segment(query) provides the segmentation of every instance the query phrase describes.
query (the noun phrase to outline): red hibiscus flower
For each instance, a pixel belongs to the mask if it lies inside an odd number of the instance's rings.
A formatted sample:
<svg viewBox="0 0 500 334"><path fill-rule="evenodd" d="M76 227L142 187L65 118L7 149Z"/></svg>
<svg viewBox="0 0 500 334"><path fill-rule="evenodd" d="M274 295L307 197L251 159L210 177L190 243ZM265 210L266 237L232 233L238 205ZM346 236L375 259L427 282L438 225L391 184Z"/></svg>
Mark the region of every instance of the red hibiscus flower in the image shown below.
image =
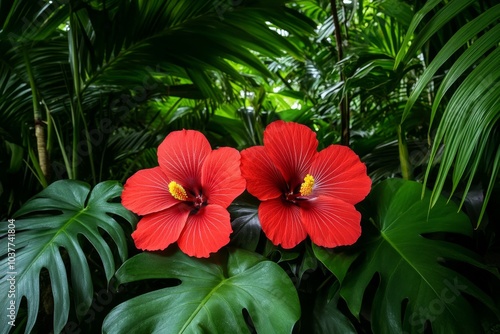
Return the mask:
<svg viewBox="0 0 500 334"><path fill-rule="evenodd" d="M139 171L129 178L125 184L122 196L122 204L131 211L143 216L132 235L137 248L145 250L162 250L176 241L181 250L188 255L198 257L208 257L210 253L215 252L228 243L232 230L229 213L226 209L234 199L245 190L245 182L240 173L240 154L236 149L225 147L213 151L208 141L202 133L191 130L183 130L170 133L158 148L159 167Z"/></svg>
<svg viewBox="0 0 500 334"><path fill-rule="evenodd" d="M241 152L241 166L242 174L247 181L247 190L261 201L258 212L262 228L267 237L276 245L280 245L284 248L292 248L309 236L314 244L331 248L336 246L353 244L361 234L360 221L362 217L353 205L363 200L370 190L371 181L367 174L365 166L350 148L339 145L332 145L319 152L316 151L318 144L315 133L307 127L300 124L277 121L269 124L264 132L264 146L251 147Z"/></svg>

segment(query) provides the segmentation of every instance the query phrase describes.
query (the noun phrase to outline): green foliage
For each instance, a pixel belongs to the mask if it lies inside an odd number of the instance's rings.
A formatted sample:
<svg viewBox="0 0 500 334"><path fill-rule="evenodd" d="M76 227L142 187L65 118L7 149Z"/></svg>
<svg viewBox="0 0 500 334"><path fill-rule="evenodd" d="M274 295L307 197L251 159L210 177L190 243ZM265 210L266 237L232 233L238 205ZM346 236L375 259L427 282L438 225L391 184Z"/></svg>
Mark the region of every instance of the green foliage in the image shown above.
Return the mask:
<svg viewBox="0 0 500 334"><path fill-rule="evenodd" d="M374 188L368 198L363 235L353 249L332 252L318 247L314 248L316 255L339 280L341 284L340 294L346 301L352 313L359 319L363 305L369 310L372 330L376 333L424 332L428 320L434 333L466 332L477 332L481 325L477 305L467 297L472 297L487 306L493 314L499 314L490 296L478 286L477 276L490 273L490 277L498 282L498 272L484 265L476 254L453 240L461 240L458 236L472 237L472 228L466 215L457 211L457 206L440 197L430 212L431 191L425 190L425 197L421 199L422 185L416 182L393 179L382 182ZM370 284L375 291L370 293ZM474 275L467 274L474 269ZM374 296L364 299L367 294ZM361 304L366 300L368 305Z"/></svg>
<svg viewBox="0 0 500 334"><path fill-rule="evenodd" d="M0 225L1 268L11 268L1 272L0 291L3 297L1 304L4 311L9 305L10 300L15 300L15 311L17 315L23 297L26 297L28 312L26 328L27 334L34 328L38 313L42 290L52 291L54 314L54 332L60 332L66 324L71 305L71 296L79 311L88 310L92 302L93 286L90 269L86 253L90 249L95 250L101 259L107 281L114 275L116 258L114 254L118 251L119 260L124 261L127 257L127 243L123 228L114 218L121 217L134 225L136 217L120 204L113 201L121 194L122 187L115 182L109 181L97 184L91 192L89 185L76 181L65 180L53 183L25 204L14 216L15 233L13 239L7 237L9 231L7 221ZM15 299L6 299L10 286L8 272L15 272ZM9 253L14 252L13 263L8 264L7 249L12 249ZM1 333L8 333L10 326L2 326ZM43 303L50 303L50 298L44 297ZM42 272L46 270L49 278Z"/></svg>
<svg viewBox="0 0 500 334"><path fill-rule="evenodd" d="M180 284L144 294L131 299L116 307L107 317L103 325L103 333L122 333L126 331L136 333L166 333L201 332L220 333L229 331L235 333L251 333L254 329L259 333L291 333L294 323L299 319L300 311L297 293L288 276L278 265L255 254L242 250L229 250L227 254L220 253L208 260L191 258L179 251L155 254L151 253L142 253L126 261L115 275L120 283L126 283L149 279L173 279L180 280Z"/></svg>
<svg viewBox="0 0 500 334"><path fill-rule="evenodd" d="M340 290L340 286L337 282L327 289L318 293L314 307L314 320L312 324L314 333L356 333L356 329L348 318L339 310Z"/></svg>
<svg viewBox="0 0 500 334"><path fill-rule="evenodd" d="M0 220L16 218L16 331L59 332L68 321L96 331L106 315L105 332L160 332L174 320L188 331L250 332L345 333L403 333L494 332L500 299L498 288L499 218L495 205L499 199L500 146L498 89L500 80L499 21L500 6L493 0L367 0L337 1L345 59L338 60L330 0L300 0L190 1L182 0L0 1ZM340 100L350 100L351 146L365 163L375 186L371 197L358 206L363 209L363 235L356 245L329 251L304 243L288 251L265 240L258 218L258 201L245 193L230 206L232 228L230 249L207 260L192 259L170 249L163 253L142 253L127 260L127 248L135 249L128 235L137 218L118 204L121 186L124 181L137 170L157 166L156 147L169 132L183 128L203 131L213 147L228 146L240 149L262 144L264 126L277 119L302 123L315 130L321 148L340 141ZM90 325L83 319L96 289L107 285L115 274L124 288ZM44 127L51 174L44 175L38 154L39 139L34 134L35 120ZM7 221L0 223L0 267L5 268L8 261ZM5 310L6 275L0 274L1 307ZM433 192L416 183L395 179L402 175L427 185ZM117 262L126 263L115 273Z"/></svg>
<svg viewBox="0 0 500 334"><path fill-rule="evenodd" d="M417 98L431 81L436 72L456 53L462 53L448 69L435 95L432 107L431 122L439 117L438 111L447 92L451 90L451 96L438 125L430 157L430 162L425 181L429 181L430 169L442 144L445 143L442 159L434 188L432 206L436 203L438 197L443 190L444 185L453 166L451 195L455 192L463 180L467 179L462 204L472 184L477 179L480 171L491 177L479 177L480 181L484 182L486 191L484 204L477 223L479 225L484 214L500 169L500 152L497 148L500 144L497 128L500 117L498 97L496 93L500 77L496 70L500 63L500 52L495 48L500 40L498 21L500 13L500 4L491 7L465 24L445 43L422 74L409 98L402 116L402 123L406 119ZM406 54L405 49L401 49L398 59L407 59L434 36L445 23L456 17L460 12L475 1L456 1L450 3L434 15L415 38ZM438 3L429 2L413 18L411 25L416 28L421 17ZM412 36L413 31L409 31L407 38ZM459 87L452 90L455 84Z"/></svg>
<svg viewBox="0 0 500 334"><path fill-rule="evenodd" d="M299 37L293 41L278 34L278 28L300 37L313 31L312 21L285 6L285 1L246 1L241 3L185 1L134 1L98 3L83 1L49 2L1 2L0 41L0 138L23 147L27 166L23 171L24 188L31 196L39 190L34 173L42 186L62 178L79 179L94 184L104 179L121 179L126 177L114 167L123 163L123 158L108 155L114 148L107 146L117 144L114 131L129 132L131 127L141 133L146 128L155 126L154 135L188 127L203 130L217 105L236 99L240 88L248 84L248 78L234 65L244 66L252 75L265 78L272 75L260 57L276 58L286 54L302 58L300 48L307 40ZM46 148L52 165L40 165L37 144ZM47 140L32 136L34 122L43 122ZM150 166L128 164L128 171ZM159 138L149 141L149 147L157 146ZM53 169L46 176L41 173L44 168ZM11 159L8 151L1 159ZM8 191L2 201L8 202ZM131 153L138 147L131 147Z"/></svg>

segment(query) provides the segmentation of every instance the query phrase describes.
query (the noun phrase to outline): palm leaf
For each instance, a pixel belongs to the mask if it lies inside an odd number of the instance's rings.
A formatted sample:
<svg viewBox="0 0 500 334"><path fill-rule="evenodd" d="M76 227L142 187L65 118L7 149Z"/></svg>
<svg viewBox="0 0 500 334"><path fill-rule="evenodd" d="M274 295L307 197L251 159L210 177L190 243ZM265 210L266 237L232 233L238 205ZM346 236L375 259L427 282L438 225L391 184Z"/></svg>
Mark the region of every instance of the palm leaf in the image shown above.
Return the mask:
<svg viewBox="0 0 500 334"><path fill-rule="evenodd" d="M405 120L418 97L433 78L438 69L456 52L467 42L487 28L495 20L500 16L500 4L491 8L459 29L452 37L442 48L420 77L414 88L409 98L402 117L402 123ZM499 26L497 25L476 40L473 44L455 63L450 70L451 74L447 75L439 89L434 104L433 118L435 114L436 108L444 94L463 73L468 68L484 55L485 51L491 48L497 44L500 38Z"/></svg>
<svg viewBox="0 0 500 334"><path fill-rule="evenodd" d="M496 128L500 116L497 96L494 92L498 86L500 78L496 70L500 63L500 54L496 48L500 40L500 27L497 23L500 12L500 5L490 7L483 13L466 24L449 39L429 65L417 83L405 107L401 122L405 121L418 97L433 78L437 71L441 69L446 73L435 95L432 107L431 123L436 119L438 110L444 103L445 94L457 85L457 90L451 91L451 96L438 125L436 134L430 156L425 182L429 182L429 175L438 151L444 151L434 187L431 205L435 204L453 167L451 196L461 184L465 184L462 203L465 199L472 183L481 174L490 176L482 179L486 194L482 210L477 223L478 227L481 222L498 173L497 147L500 144ZM469 5L470 1L455 0L449 3L431 19L414 40L407 54L403 56L404 50L400 50L398 61L406 60L428 41L444 23L452 19L463 8ZM443 69L445 63L467 43L472 43L456 60L449 69ZM416 15L411 26L417 24L420 16ZM444 11L450 6L454 6L454 10ZM424 12L431 8L426 7Z"/></svg>
<svg viewBox="0 0 500 334"><path fill-rule="evenodd" d="M415 56L416 52L422 48L426 41L448 22L459 13L476 1L474 0L454 0L449 2L434 15L419 32L417 36L413 35L423 18L440 3L443 2L440 0L428 0L425 4L413 17L407 32L403 46L399 51L395 61L395 69L401 64L405 65ZM410 45L410 41L414 36L414 38Z"/></svg>
<svg viewBox="0 0 500 334"><path fill-rule="evenodd" d="M60 127L61 143L67 145L54 148L55 139L52 124L47 125L47 145L53 162L60 159L60 152L67 149L73 157L79 156L85 162L72 161L72 172L78 176L77 169L98 169L93 145L88 145L89 154L84 157L75 148L87 139L87 133L99 127L99 116L114 121L151 100L179 96L184 98L209 99L212 104L234 98L233 82L247 83L234 64L242 64L267 77L272 76L257 53L276 59L286 54L301 57L302 52L296 43L303 43L313 27L309 19L286 7L284 0L262 1L249 1L228 7L221 11L217 4L195 1L108 1L101 3L92 1L33 3L19 0L11 4L1 3L0 40L0 116L13 136L22 133L32 121L31 108L33 97L26 75L26 65L22 56L26 54L33 73L36 95L42 103L44 114L51 115ZM293 41L270 28L278 28L300 37ZM35 19L27 31L23 18ZM50 117L44 115L44 119L50 123ZM19 140L16 144L27 146Z"/></svg>
<svg viewBox="0 0 500 334"><path fill-rule="evenodd" d="M265 75L270 75L267 69L251 50L270 56L277 57L287 52L296 56L300 55L299 49L264 23L268 21L281 28L295 32L312 31L311 24L304 23L305 17L297 17L295 13L286 8L283 1L252 1L227 9L221 18L214 6L203 2L173 1L144 2L132 1L109 12L98 12L89 8L84 9L90 14L78 13L78 17L81 24L79 30L87 52L81 55L83 64L90 64L86 87L118 77L126 84L141 84L142 77L133 74L135 70L144 72L146 63L164 68L169 74L193 81L207 97L219 99L220 96L211 77L207 75L210 71L222 71L237 81L243 79L227 61L234 61L246 65ZM110 33L102 34L95 31L90 27L99 27L114 21Z"/></svg>
<svg viewBox="0 0 500 334"><path fill-rule="evenodd" d="M490 171L489 185L487 193L491 193L493 184L496 180L499 165L497 149L500 143L498 135L498 122L500 118L500 98L496 92L500 86L500 73L495 70L500 64L500 49L497 48L483 60L467 77L453 95L444 113L438 128L431 154L431 162L442 142L446 142L433 194L432 204L435 204L439 195L443 188L446 177L454 163L452 192L455 191L462 178L468 174L468 180L464 196L466 195L481 162L486 162L486 169ZM487 196L478 223L479 224L484 213L489 195ZM467 174L467 167L471 168ZM488 161L488 156L493 159ZM429 172L428 168L426 180Z"/></svg>
<svg viewBox="0 0 500 334"><path fill-rule="evenodd" d="M136 218L120 204L113 202L121 193L121 188L116 182L108 181L99 184L91 191L87 184L75 181L65 180L53 183L25 204L15 215L15 239L8 238L8 222L2 222L0 230L1 259L0 264L4 269L8 267L7 247L15 248L15 265L8 270L15 273L16 290L15 309L17 314L23 297L27 299L28 316L26 334L32 330L38 314L40 299L40 275L43 268L49 272L54 304L54 332L59 333L67 322L70 306L70 293L72 289L76 305L79 310L88 310L91 305L93 292L91 274L83 248L78 237L83 236L95 249L102 261L106 278L109 282L115 271L115 262L112 248L117 248L120 259L124 261L127 257L127 248L125 235L122 228L112 215L123 218L133 224ZM0 290L3 296L7 296L9 285L7 279L8 273L4 270L1 275ZM66 267L67 261L61 253L63 248L70 261L71 272L67 274ZM9 305L9 299L2 298L1 305L5 310ZM113 242L113 246L106 241L101 231L108 235ZM3 333L8 333L9 327L4 325L0 330ZM67 282L71 276L71 287Z"/></svg>

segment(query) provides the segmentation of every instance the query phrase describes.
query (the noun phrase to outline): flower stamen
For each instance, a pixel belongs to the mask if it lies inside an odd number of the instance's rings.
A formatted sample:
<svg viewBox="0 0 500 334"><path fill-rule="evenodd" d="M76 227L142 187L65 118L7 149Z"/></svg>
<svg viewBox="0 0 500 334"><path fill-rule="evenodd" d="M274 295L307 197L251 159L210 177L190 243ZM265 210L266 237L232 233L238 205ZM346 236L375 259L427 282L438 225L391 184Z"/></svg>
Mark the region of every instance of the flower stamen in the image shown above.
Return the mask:
<svg viewBox="0 0 500 334"><path fill-rule="evenodd" d="M312 175L308 174L304 177L304 182L301 184L300 191L301 196L307 196L311 194L313 190L313 188L315 181Z"/></svg>
<svg viewBox="0 0 500 334"><path fill-rule="evenodd" d="M169 191L170 193L175 199L183 201L187 200L188 198L187 194L184 188L179 184L174 181L171 181L168 186L169 187Z"/></svg>

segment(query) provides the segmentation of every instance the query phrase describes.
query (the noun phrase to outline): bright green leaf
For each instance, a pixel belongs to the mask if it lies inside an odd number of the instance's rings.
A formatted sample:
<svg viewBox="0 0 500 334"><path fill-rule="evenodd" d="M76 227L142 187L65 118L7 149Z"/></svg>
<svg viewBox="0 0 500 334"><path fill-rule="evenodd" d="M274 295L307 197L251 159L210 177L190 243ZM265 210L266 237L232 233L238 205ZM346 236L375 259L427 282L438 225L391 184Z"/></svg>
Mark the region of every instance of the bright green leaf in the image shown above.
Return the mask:
<svg viewBox="0 0 500 334"><path fill-rule="evenodd" d="M142 253L126 261L118 271L116 275L120 283L127 283L147 279L177 279L181 281L180 285L150 292L131 299L117 306L106 318L103 325L103 333L241 333L250 333L243 310L247 311L255 328L258 333L291 333L293 326L300 316L300 308L297 293L291 281L284 271L275 263L250 252L242 250L230 250L228 256L216 255L209 259L200 259L192 258L178 251L171 253Z"/></svg>

